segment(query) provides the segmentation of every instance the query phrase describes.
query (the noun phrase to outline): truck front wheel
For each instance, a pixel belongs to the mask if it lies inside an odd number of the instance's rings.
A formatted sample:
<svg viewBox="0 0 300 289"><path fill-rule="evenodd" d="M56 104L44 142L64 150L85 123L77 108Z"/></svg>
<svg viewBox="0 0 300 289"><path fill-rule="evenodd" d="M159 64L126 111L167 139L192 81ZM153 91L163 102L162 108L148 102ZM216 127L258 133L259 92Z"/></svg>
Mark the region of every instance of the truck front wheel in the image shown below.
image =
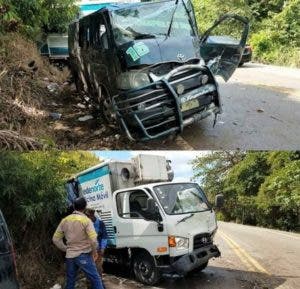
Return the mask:
<svg viewBox="0 0 300 289"><path fill-rule="evenodd" d="M147 253L141 252L143 253L138 253L135 257L133 261L133 268L135 276L141 283L148 285L152 285L156 284L159 280L160 278L160 274L155 264L153 257Z"/></svg>

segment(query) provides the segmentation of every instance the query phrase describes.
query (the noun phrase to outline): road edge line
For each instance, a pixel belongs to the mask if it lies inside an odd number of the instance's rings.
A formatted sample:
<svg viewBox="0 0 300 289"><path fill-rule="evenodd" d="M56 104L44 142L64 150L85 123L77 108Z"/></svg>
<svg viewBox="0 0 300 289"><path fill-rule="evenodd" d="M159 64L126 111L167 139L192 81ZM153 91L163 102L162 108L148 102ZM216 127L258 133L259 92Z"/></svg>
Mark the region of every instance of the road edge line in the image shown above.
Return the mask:
<svg viewBox="0 0 300 289"><path fill-rule="evenodd" d="M221 237L234 252L243 264L245 265L246 269L250 271L255 272L255 268L245 257L245 256L240 252L239 247L235 246L231 241L224 236L222 232L218 231L218 233Z"/></svg>
<svg viewBox="0 0 300 289"><path fill-rule="evenodd" d="M261 265L260 265L258 261L257 261L242 248L233 240L227 235L223 232L220 233L226 238L231 242L231 243L237 247L244 256L259 272L264 273L268 275L272 275Z"/></svg>

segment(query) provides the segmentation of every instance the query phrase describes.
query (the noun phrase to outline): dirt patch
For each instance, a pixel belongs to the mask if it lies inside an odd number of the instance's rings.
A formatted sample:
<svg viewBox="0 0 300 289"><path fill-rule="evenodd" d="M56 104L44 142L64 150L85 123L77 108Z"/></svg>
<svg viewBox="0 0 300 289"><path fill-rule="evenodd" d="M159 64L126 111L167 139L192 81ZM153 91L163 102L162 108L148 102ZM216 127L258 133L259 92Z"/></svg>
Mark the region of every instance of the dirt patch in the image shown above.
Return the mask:
<svg viewBox="0 0 300 289"><path fill-rule="evenodd" d="M49 100L53 97L47 87L46 83L51 81L60 83L66 75L60 72L40 57L34 43L26 40L18 34L9 33L5 35L0 35L0 148L5 148L9 149L12 147L19 149L30 149L43 146L42 140L46 135L50 135L45 121L48 117L47 105ZM14 137L7 137L9 131ZM29 138L33 141L28 143Z"/></svg>

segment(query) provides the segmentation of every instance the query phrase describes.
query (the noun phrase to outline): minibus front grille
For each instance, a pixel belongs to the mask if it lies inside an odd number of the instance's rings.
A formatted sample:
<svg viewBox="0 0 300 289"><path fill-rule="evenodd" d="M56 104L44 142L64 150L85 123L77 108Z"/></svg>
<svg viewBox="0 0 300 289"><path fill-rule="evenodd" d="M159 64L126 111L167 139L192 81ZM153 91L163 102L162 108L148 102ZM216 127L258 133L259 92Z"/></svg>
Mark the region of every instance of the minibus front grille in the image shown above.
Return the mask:
<svg viewBox="0 0 300 289"><path fill-rule="evenodd" d="M212 240L210 234L206 233L202 234L199 234L194 236L194 247L193 245L194 250L197 249L207 246L212 244Z"/></svg>
<svg viewBox="0 0 300 289"><path fill-rule="evenodd" d="M137 132L138 138L141 136L146 139L152 139L180 130L181 123L180 119L181 113L176 93L173 93L171 86L166 82L162 81L158 81L140 89L126 92L115 97L113 103L118 116L124 128L133 131Z"/></svg>
<svg viewBox="0 0 300 289"><path fill-rule="evenodd" d="M128 137L132 140L149 140L176 133L182 132L184 126L203 118L212 113L211 108L216 107L213 113L219 113L218 91L213 77L207 69L187 69L176 72L169 77L159 79L141 88L124 91L113 97L112 101L114 110L121 125L124 129ZM208 77L205 84L202 83L203 76Z"/></svg>

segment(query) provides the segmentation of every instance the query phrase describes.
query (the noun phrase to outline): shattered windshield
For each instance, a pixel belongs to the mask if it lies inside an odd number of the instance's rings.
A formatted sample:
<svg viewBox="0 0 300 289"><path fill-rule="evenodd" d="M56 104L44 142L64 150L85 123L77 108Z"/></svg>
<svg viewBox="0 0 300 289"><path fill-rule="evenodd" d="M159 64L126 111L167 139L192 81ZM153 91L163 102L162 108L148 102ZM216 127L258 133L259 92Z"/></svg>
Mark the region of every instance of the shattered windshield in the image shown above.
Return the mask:
<svg viewBox="0 0 300 289"><path fill-rule="evenodd" d="M209 208L206 197L203 192L198 185L189 183L184 183L180 184L170 184L158 186L154 187L154 190L162 206L167 214L175 215L178 214L198 212L208 210Z"/></svg>
<svg viewBox="0 0 300 289"><path fill-rule="evenodd" d="M190 36L194 36L194 31L189 21L189 17L184 5L180 0L176 6L175 1L170 2L168 1L133 6L129 8L125 8L112 11L113 33L117 44L119 45L135 39L150 38L155 38L161 36L179 37Z"/></svg>

